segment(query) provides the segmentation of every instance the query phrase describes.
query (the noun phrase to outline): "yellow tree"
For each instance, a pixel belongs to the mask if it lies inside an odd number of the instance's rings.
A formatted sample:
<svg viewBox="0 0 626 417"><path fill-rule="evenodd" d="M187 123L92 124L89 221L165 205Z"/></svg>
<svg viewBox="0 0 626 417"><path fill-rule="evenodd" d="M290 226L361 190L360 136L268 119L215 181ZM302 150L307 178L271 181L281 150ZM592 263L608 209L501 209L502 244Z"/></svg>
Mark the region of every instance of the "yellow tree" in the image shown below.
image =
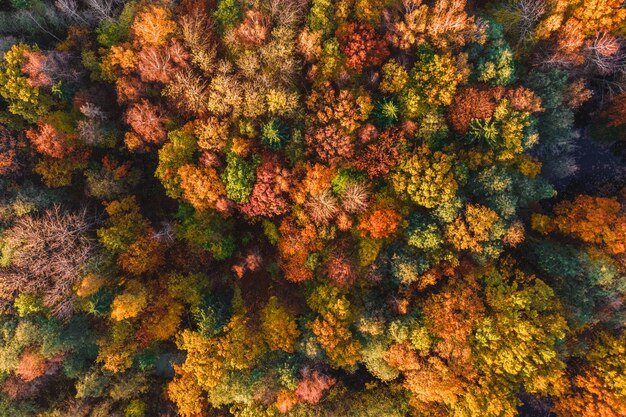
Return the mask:
<svg viewBox="0 0 626 417"><path fill-rule="evenodd" d="M416 150L414 154L400 163L391 179L393 187L397 193L408 197L417 204L427 208L432 208L453 198L456 194L458 186L453 173L454 163L453 157L440 151L432 152L425 144Z"/></svg>
<svg viewBox="0 0 626 417"><path fill-rule="evenodd" d="M549 286L534 276L529 276L516 269L512 262L504 261L498 270L487 271L482 278L485 283L485 303L491 314L477 321L472 339L474 362L480 377L478 385L473 387L460 405L475 402L472 398L479 391L501 392L500 401L505 400L498 407L502 408L501 414L514 415L518 402L516 392L522 387L526 392L541 395L557 395L562 393L566 387L565 374L565 367L557 347L558 343L563 340L568 329L564 318L560 312L560 303ZM501 415L485 411L475 415ZM482 405L492 407L498 405L495 403Z"/></svg>
<svg viewBox="0 0 626 417"><path fill-rule="evenodd" d="M281 350L290 353L294 352L296 343L300 333L294 316L287 311L284 307L280 305L276 296L272 296L262 311L261 316L261 325L263 337L270 349L274 351Z"/></svg>
<svg viewBox="0 0 626 417"><path fill-rule="evenodd" d="M112 304L111 314L111 318L118 321L135 317L140 314L143 309L148 305L148 293L144 285L138 281L134 280L127 283L124 291L115 297Z"/></svg>
<svg viewBox="0 0 626 417"><path fill-rule="evenodd" d="M134 329L132 324L127 321L115 321L111 326L110 330L107 336L98 340L99 352L96 361L102 364L103 369L107 371L117 373L125 371L132 366L133 356L138 351L139 346L134 336Z"/></svg>
<svg viewBox="0 0 626 417"><path fill-rule="evenodd" d="M445 238L456 250L470 250L479 253L483 253L483 248L480 244L494 238L492 231L496 222L499 218L497 214L489 208L481 205L467 204L463 215L456 218L453 222L446 225L445 230Z"/></svg>
<svg viewBox="0 0 626 417"><path fill-rule="evenodd" d="M124 251L140 236L146 234L150 226L148 220L143 217L136 199L133 195L106 204L106 211L109 216L104 227L97 230L97 234L100 241L104 246L112 252L117 253Z"/></svg>
<svg viewBox="0 0 626 417"><path fill-rule="evenodd" d="M350 302L340 292L337 288L330 286L319 286L307 300L308 305L319 314L309 325L333 366L339 368L352 368L360 358L359 352L361 347L360 341L354 339L353 335L349 328L352 317Z"/></svg>

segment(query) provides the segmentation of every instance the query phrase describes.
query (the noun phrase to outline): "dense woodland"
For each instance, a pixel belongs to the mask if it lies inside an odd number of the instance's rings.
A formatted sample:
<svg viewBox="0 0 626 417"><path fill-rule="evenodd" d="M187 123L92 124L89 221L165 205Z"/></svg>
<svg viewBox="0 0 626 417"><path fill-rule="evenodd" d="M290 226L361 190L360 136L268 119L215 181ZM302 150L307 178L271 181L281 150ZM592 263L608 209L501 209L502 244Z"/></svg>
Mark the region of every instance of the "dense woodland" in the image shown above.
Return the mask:
<svg viewBox="0 0 626 417"><path fill-rule="evenodd" d="M0 5L0 415L48 417L327 417L626 417L626 146L626 7L622 0L136 0L9 0Z"/></svg>

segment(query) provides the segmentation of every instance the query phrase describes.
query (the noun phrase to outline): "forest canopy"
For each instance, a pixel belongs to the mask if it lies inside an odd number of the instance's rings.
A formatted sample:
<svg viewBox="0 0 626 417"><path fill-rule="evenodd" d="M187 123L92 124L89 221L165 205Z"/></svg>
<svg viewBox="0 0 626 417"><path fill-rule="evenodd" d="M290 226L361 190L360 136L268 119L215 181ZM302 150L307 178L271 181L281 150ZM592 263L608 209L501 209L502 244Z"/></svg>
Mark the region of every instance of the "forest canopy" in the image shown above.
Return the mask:
<svg viewBox="0 0 626 417"><path fill-rule="evenodd" d="M0 4L0 415L14 417L337 417L626 417L626 5L620 0L12 0Z"/></svg>

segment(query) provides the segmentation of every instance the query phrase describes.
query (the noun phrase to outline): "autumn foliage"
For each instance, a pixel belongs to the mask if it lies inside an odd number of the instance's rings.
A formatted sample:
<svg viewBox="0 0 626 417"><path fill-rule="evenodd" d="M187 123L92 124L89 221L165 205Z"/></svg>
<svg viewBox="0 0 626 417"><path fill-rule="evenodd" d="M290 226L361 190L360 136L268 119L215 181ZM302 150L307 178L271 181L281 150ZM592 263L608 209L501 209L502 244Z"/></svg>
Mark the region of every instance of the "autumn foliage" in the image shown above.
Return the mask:
<svg viewBox="0 0 626 417"><path fill-rule="evenodd" d="M626 4L619 0L182 0L10 0L0 8L0 416L23 417L353 417L626 417L626 172L623 155L626 121Z"/></svg>

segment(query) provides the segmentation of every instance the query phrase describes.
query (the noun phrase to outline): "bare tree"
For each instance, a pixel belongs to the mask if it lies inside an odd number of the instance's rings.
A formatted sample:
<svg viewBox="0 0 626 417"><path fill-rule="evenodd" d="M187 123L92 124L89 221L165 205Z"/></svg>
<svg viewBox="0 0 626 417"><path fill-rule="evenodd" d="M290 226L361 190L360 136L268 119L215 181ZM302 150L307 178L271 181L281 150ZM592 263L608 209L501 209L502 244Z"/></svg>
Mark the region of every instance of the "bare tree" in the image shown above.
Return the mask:
<svg viewBox="0 0 626 417"><path fill-rule="evenodd" d="M546 0L519 0L517 1L509 1L503 5L504 10L515 18L518 24L510 26L515 30L518 37L518 43L522 43L529 40L533 37L535 26L546 13Z"/></svg>
<svg viewBox="0 0 626 417"><path fill-rule="evenodd" d="M95 221L89 218L85 209L72 213L63 211L56 205L39 216L28 215L20 218L2 237L2 243L10 255L10 266L0 269L0 298L11 301L20 291L42 296L44 304L58 317L69 317L73 310L73 286L81 280L95 262L99 262L96 242L87 235Z"/></svg>
<svg viewBox="0 0 626 417"><path fill-rule="evenodd" d="M607 32L597 32L595 36L590 40L586 42L584 50L587 56L587 69L602 76L610 75L621 69L622 71L626 66L626 54L623 47L623 41Z"/></svg>
<svg viewBox="0 0 626 417"><path fill-rule="evenodd" d="M266 7L270 15L277 25L293 27L299 23L305 15L305 10L309 2L301 0L269 0Z"/></svg>
<svg viewBox="0 0 626 417"><path fill-rule="evenodd" d="M28 83L34 86L51 88L50 87L60 81L67 82L77 82L85 74L78 62L78 58L76 55L66 51L45 51L43 52L28 52L26 55L26 61L23 66L22 71L29 76Z"/></svg>
<svg viewBox="0 0 626 417"><path fill-rule="evenodd" d="M191 14L182 16L179 23L185 44L189 47L192 53L192 63L207 74L211 74L215 68L217 52L216 44L212 40L210 35L214 23L202 13L195 12Z"/></svg>
<svg viewBox="0 0 626 417"><path fill-rule="evenodd" d="M125 2L122 0L55 0L55 5L59 12L66 17L69 21L86 25L96 25L101 21L113 21L116 16L120 13L121 7Z"/></svg>
<svg viewBox="0 0 626 417"><path fill-rule="evenodd" d="M190 70L185 70L176 72L173 80L164 91L166 95L175 106L182 112L190 112L193 114L200 114L206 110L207 94L207 83L199 76Z"/></svg>

